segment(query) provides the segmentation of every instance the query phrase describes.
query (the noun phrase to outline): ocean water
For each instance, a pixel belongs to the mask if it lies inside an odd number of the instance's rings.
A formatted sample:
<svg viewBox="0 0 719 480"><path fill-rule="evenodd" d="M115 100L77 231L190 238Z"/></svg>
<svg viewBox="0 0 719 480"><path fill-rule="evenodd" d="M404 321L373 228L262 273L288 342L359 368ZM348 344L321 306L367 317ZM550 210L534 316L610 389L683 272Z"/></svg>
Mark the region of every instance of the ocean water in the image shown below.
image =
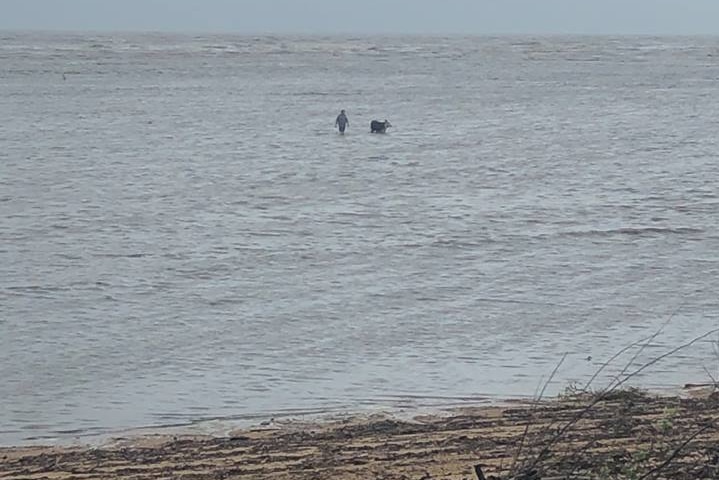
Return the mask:
<svg viewBox="0 0 719 480"><path fill-rule="evenodd" d="M615 352L665 327L637 359L638 365L719 326L719 38L599 37L269 37L138 34L97 35L0 32L0 360L0 444L50 443L143 426L186 425L211 419L259 421L280 415L407 408L533 395L564 354L568 355L548 391L554 394L572 382L584 382ZM641 372L630 383L651 388L675 387L719 373L715 334ZM385 136L369 134L369 120L388 118L394 126ZM332 128L339 109L346 109L351 123L346 136ZM617 375L628 361L619 358L604 373Z"/></svg>

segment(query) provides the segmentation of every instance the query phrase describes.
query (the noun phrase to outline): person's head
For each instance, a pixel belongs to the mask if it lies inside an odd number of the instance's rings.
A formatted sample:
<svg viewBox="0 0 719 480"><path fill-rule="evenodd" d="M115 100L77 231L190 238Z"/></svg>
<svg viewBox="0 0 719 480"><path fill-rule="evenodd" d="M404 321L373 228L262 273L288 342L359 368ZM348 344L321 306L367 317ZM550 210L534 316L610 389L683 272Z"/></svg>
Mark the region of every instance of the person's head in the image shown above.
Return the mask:
<svg viewBox="0 0 719 480"><path fill-rule="evenodd" d="M343 108L341 111L341 114L345 114L345 110Z"/></svg>

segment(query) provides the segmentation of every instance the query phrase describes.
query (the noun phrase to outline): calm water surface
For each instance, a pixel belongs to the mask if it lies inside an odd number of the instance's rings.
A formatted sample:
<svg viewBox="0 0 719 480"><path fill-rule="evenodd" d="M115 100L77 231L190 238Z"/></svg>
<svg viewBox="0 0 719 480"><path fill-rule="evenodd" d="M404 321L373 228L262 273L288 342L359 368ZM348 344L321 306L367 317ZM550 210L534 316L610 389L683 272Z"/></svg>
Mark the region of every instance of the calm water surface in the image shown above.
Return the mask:
<svg viewBox="0 0 719 480"><path fill-rule="evenodd" d="M356 411L532 394L566 351L569 355L551 389L587 379L613 352L652 333L674 313L672 320L638 360L654 357L719 325L719 143L719 38L504 37L496 38L324 38L0 33L0 396L0 444L55 441L139 426L181 424L216 418L263 419L283 413ZM653 388L706 380L705 367L717 373L718 361L709 341L698 343L650 369L633 382ZM369 120L389 118L395 127L386 135L369 135ZM346 108L351 124L345 137L332 130L339 109Z"/></svg>

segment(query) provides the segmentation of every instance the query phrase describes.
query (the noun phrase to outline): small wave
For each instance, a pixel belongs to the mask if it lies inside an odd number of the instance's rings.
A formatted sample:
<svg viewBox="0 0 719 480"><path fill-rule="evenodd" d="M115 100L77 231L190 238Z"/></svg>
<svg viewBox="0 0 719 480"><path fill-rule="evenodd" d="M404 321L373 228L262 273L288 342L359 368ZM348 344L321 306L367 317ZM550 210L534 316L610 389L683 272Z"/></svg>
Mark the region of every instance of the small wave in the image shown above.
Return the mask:
<svg viewBox="0 0 719 480"><path fill-rule="evenodd" d="M446 248L455 249L476 249L482 247L482 243L473 242L469 241L465 241L454 239L446 239L440 238L434 240L431 244L432 247Z"/></svg>
<svg viewBox="0 0 719 480"><path fill-rule="evenodd" d="M298 92L290 94L290 96L308 96L312 97L314 96L323 97L331 95L327 92L307 91L309 92Z"/></svg>
<svg viewBox="0 0 719 480"><path fill-rule="evenodd" d="M94 257L117 258L141 258L151 255L146 253L130 253L126 254L116 253L104 253L100 254L93 254Z"/></svg>
<svg viewBox="0 0 719 480"><path fill-rule="evenodd" d="M605 237L621 235L630 236L646 236L669 235L689 235L693 234L704 233L704 230L696 228L688 227L624 227L620 228L605 230L593 230L571 231L562 233L561 236L576 237Z"/></svg>
<svg viewBox="0 0 719 480"><path fill-rule="evenodd" d="M62 287L42 285L19 285L17 286L12 286L6 287L6 290L16 294L31 294L54 293L68 289Z"/></svg>

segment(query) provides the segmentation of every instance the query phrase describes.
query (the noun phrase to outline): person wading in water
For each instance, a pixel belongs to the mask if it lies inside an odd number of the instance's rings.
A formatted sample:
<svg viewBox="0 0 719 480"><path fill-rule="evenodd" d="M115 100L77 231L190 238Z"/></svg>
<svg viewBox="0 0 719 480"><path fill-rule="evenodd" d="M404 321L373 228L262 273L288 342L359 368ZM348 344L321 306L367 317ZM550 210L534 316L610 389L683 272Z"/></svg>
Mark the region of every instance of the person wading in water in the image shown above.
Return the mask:
<svg viewBox="0 0 719 480"><path fill-rule="evenodd" d="M345 113L345 112L344 108L336 118L335 127L336 125L339 129L340 134L344 134L346 127L349 126L349 121Z"/></svg>

